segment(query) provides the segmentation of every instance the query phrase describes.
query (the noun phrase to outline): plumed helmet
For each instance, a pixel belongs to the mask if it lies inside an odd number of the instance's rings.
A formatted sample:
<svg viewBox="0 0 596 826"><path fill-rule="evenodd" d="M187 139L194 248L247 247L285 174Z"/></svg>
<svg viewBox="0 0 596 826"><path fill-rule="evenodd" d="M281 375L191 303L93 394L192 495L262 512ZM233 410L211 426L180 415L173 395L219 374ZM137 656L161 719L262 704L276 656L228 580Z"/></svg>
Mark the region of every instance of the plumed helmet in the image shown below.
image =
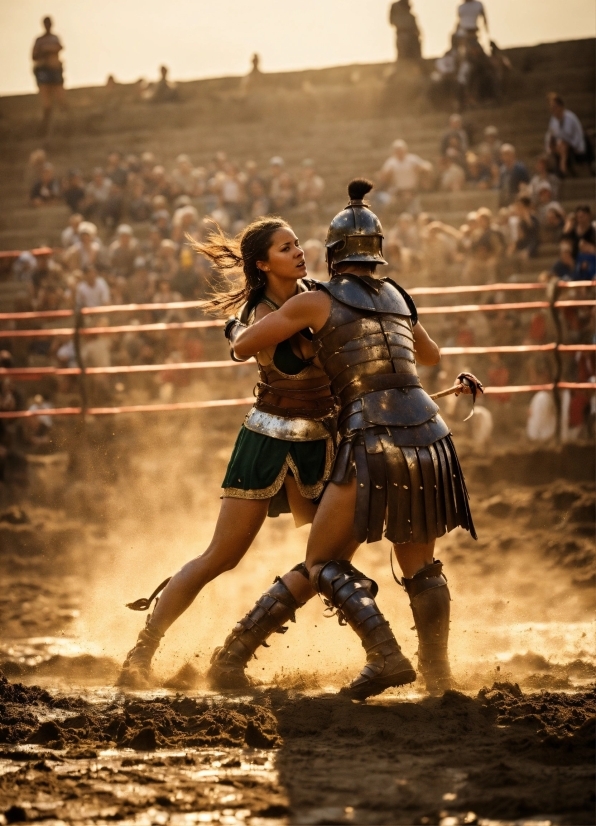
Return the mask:
<svg viewBox="0 0 596 826"><path fill-rule="evenodd" d="M373 183L364 179L353 179L348 186L350 201L346 208L336 215L329 227L326 240L327 262L330 273L337 264L345 262L387 264L382 254L383 230L379 219L363 200L364 196L372 189Z"/></svg>

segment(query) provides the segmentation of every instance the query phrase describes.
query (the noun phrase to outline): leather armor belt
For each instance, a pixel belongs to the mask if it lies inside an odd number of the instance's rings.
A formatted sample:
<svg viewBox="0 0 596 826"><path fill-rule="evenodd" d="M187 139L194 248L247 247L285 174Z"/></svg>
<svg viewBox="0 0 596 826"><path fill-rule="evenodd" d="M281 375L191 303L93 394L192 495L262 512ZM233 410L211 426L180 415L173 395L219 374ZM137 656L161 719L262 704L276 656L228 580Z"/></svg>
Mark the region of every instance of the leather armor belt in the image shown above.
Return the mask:
<svg viewBox="0 0 596 826"><path fill-rule="evenodd" d="M394 389L408 387L421 387L419 376L414 373L388 373L378 375L364 376L353 382L340 393L342 408L342 414L345 406L359 399L365 394L381 390Z"/></svg>
<svg viewBox="0 0 596 826"><path fill-rule="evenodd" d="M291 418L269 413L254 407L246 417L244 423L245 428L257 433L285 441L294 441L298 442L315 441L331 438L333 429L333 417L322 420L295 417L294 413Z"/></svg>

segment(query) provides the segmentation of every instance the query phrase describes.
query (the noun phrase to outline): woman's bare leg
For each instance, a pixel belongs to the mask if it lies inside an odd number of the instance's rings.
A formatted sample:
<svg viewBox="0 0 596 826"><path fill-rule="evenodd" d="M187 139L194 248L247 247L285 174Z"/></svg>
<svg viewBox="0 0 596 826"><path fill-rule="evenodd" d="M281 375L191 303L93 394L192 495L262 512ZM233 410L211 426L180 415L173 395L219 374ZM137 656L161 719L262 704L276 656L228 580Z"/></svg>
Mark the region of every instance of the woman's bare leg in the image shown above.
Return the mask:
<svg viewBox="0 0 596 826"><path fill-rule="evenodd" d="M286 475L285 487L288 500L296 526L312 523L317 510L317 505L302 496L294 478ZM292 570L285 574L281 579L299 605L304 604L314 596L315 592L307 578L301 572Z"/></svg>
<svg viewBox="0 0 596 826"><path fill-rule="evenodd" d="M184 611L188 608L205 585L222 573L233 569L241 560L252 544L266 517L269 500L249 500L230 498L223 498L219 515L212 540L206 551L202 554L184 565L172 578L164 590L151 616L151 626L162 635Z"/></svg>

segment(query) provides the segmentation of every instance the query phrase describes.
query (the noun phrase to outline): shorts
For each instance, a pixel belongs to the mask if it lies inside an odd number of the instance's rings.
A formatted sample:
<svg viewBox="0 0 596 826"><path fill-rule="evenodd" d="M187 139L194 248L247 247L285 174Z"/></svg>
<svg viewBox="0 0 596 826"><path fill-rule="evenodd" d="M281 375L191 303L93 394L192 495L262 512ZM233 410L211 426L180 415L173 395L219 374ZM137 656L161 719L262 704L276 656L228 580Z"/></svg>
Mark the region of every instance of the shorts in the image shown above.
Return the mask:
<svg viewBox="0 0 596 826"><path fill-rule="evenodd" d="M62 68L36 67L34 70L34 74L36 78L38 86L45 85L63 86L63 73Z"/></svg>

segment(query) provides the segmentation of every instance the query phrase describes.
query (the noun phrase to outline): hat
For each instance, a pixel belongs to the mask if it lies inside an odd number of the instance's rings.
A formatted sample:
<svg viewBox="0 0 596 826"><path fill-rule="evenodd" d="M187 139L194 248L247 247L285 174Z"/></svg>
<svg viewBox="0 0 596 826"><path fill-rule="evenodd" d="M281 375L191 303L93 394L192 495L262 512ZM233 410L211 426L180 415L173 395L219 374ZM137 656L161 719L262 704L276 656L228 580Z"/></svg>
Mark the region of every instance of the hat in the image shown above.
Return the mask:
<svg viewBox="0 0 596 826"><path fill-rule="evenodd" d="M282 157L278 156L275 156L270 159L269 164L272 166L285 166L284 161Z"/></svg>
<svg viewBox="0 0 596 826"><path fill-rule="evenodd" d="M79 235L84 234L88 234L94 238L97 234L97 228L95 224L91 222L87 221L83 221L79 224L78 231Z"/></svg>
<svg viewBox="0 0 596 826"><path fill-rule="evenodd" d="M119 236L124 235L128 235L132 236L133 235L133 231L130 225L124 224L120 224L117 229L117 233Z"/></svg>

